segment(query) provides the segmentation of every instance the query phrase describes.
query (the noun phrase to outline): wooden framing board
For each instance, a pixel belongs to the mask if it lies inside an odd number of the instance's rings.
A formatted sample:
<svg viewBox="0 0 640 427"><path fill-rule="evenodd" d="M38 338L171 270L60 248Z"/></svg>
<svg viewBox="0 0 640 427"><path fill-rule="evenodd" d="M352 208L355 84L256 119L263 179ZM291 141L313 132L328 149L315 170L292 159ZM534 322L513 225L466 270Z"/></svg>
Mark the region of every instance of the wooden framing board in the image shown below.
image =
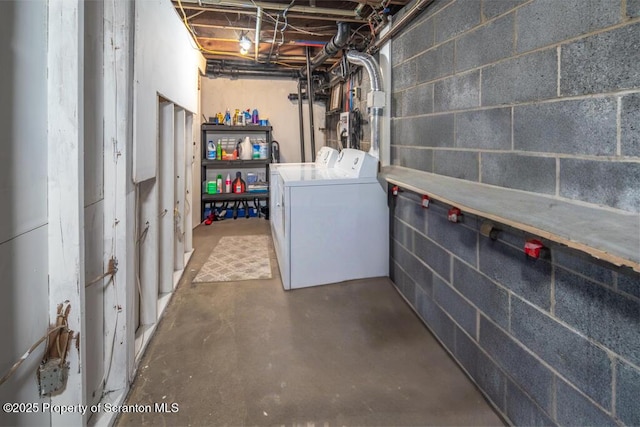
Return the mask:
<svg viewBox="0 0 640 427"><path fill-rule="evenodd" d="M382 167L381 175L387 182L457 207L463 211L519 229L543 238L584 252L618 266L627 266L640 273L640 215L628 212L569 201L549 196L498 187L414 170L398 166Z"/></svg>

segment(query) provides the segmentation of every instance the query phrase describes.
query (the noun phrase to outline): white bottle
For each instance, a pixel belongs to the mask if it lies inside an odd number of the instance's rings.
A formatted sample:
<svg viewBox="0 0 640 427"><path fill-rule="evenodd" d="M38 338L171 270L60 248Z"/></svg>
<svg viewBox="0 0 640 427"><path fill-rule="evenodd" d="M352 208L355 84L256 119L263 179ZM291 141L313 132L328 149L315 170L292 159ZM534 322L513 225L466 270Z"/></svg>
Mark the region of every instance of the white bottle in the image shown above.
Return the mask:
<svg viewBox="0 0 640 427"><path fill-rule="evenodd" d="M215 160L216 158L216 146L211 139L210 141L209 139L207 146L207 159L210 160Z"/></svg>
<svg viewBox="0 0 640 427"><path fill-rule="evenodd" d="M229 172L228 174L225 181L225 193L231 193L231 180Z"/></svg>

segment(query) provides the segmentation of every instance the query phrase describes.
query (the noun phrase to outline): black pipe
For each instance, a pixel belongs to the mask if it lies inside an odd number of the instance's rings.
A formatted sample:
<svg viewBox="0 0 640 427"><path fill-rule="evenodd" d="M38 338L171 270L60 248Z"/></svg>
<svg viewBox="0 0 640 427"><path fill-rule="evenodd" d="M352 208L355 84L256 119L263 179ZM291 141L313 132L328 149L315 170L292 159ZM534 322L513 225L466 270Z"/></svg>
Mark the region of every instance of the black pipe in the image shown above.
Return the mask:
<svg viewBox="0 0 640 427"><path fill-rule="evenodd" d="M319 100L326 101L330 100L328 95L316 92L314 95L314 100ZM290 93L287 97L289 101L293 102L297 102L298 98L298 94L296 93ZM302 100L305 101L308 99L306 93L302 95Z"/></svg>
<svg viewBox="0 0 640 427"><path fill-rule="evenodd" d="M287 70L262 70L240 69L215 69L215 70L207 72L207 76L211 78L222 77L238 78L241 77L256 77L279 78L298 79L298 73Z"/></svg>
<svg viewBox="0 0 640 427"><path fill-rule="evenodd" d="M309 59L307 59L307 66L301 67L299 72L301 77L305 77L305 74L309 74L329 58L337 54L346 44L349 38L350 28L349 23L342 22L338 22L338 29L336 34L310 62L311 66L309 68Z"/></svg>
<svg viewBox="0 0 640 427"><path fill-rule="evenodd" d="M311 155L311 159L313 163L315 160L315 146L314 123L314 114L313 110L314 96L314 90L313 85L311 64L310 51L310 47L306 47L307 76L307 94L309 106L309 121L310 135Z"/></svg>
<svg viewBox="0 0 640 427"><path fill-rule="evenodd" d="M301 162L305 162L305 143L304 139L303 118L302 95L302 80L298 78L298 102L299 124L300 139L301 155Z"/></svg>
<svg viewBox="0 0 640 427"><path fill-rule="evenodd" d="M295 79L299 78L299 72L295 70L278 67L259 65L248 65L239 61L218 60L220 61L210 60L207 63L207 76L214 78L226 76L233 78L242 77L259 77L290 78Z"/></svg>

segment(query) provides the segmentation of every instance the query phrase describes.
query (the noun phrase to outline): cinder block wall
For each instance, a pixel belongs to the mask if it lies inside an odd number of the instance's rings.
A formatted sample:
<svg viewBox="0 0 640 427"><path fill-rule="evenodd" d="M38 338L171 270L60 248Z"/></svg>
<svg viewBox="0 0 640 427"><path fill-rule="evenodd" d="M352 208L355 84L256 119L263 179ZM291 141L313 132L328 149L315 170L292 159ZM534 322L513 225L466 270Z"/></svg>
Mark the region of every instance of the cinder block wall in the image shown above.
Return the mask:
<svg viewBox="0 0 640 427"><path fill-rule="evenodd" d="M392 163L438 174L607 206L637 213L640 207L640 0L436 0L392 43ZM640 275L628 269L620 269L573 250L552 245L549 260L527 260L522 249L528 234L504 226L497 242L479 235L480 218L466 214L462 225L447 222L447 206L433 202L428 210L420 207L420 195L405 191L396 198L392 209L391 274L397 288L434 333L506 418L517 425L640 425Z"/></svg>

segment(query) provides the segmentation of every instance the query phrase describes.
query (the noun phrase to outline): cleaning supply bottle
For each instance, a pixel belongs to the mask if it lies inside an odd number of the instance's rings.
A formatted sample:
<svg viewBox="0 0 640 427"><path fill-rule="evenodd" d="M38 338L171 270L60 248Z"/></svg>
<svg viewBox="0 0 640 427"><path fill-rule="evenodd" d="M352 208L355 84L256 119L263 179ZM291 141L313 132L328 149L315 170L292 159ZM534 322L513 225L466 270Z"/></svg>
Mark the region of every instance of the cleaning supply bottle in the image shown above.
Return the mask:
<svg viewBox="0 0 640 427"><path fill-rule="evenodd" d="M222 149L222 145L220 139L219 139L217 143L216 150L216 156L218 160L223 160Z"/></svg>
<svg viewBox="0 0 640 427"><path fill-rule="evenodd" d="M259 122L259 114L257 109L254 109L252 113L251 120L252 124L258 124Z"/></svg>
<svg viewBox="0 0 640 427"><path fill-rule="evenodd" d="M222 193L223 185L222 179L222 175L220 174L217 175L216 183L217 193Z"/></svg>
<svg viewBox="0 0 640 427"><path fill-rule="evenodd" d="M250 140L250 136L246 136L243 142L239 144L239 155L241 160L251 160L252 158L253 146Z"/></svg>
<svg viewBox="0 0 640 427"><path fill-rule="evenodd" d="M207 184L207 193L210 194L215 194L217 191L216 186L216 182L214 181L208 181Z"/></svg>
<svg viewBox="0 0 640 427"><path fill-rule="evenodd" d="M228 172L225 182L225 193L231 193L231 180L230 175Z"/></svg>
<svg viewBox="0 0 640 427"><path fill-rule="evenodd" d="M267 145L266 141L260 141L259 146L259 159L267 159L268 157L268 143Z"/></svg>
<svg viewBox="0 0 640 427"><path fill-rule="evenodd" d="M241 177L241 172L239 171L237 172L236 173L236 177L233 183L233 193L244 193L246 190L246 184L242 178Z"/></svg>
<svg viewBox="0 0 640 427"><path fill-rule="evenodd" d="M215 160L216 158L216 147L212 140L209 140L207 146L207 152L206 156L208 160Z"/></svg>
<svg viewBox="0 0 640 427"><path fill-rule="evenodd" d="M231 115L229 109L227 109L224 118L224 125L230 126L231 124Z"/></svg>

